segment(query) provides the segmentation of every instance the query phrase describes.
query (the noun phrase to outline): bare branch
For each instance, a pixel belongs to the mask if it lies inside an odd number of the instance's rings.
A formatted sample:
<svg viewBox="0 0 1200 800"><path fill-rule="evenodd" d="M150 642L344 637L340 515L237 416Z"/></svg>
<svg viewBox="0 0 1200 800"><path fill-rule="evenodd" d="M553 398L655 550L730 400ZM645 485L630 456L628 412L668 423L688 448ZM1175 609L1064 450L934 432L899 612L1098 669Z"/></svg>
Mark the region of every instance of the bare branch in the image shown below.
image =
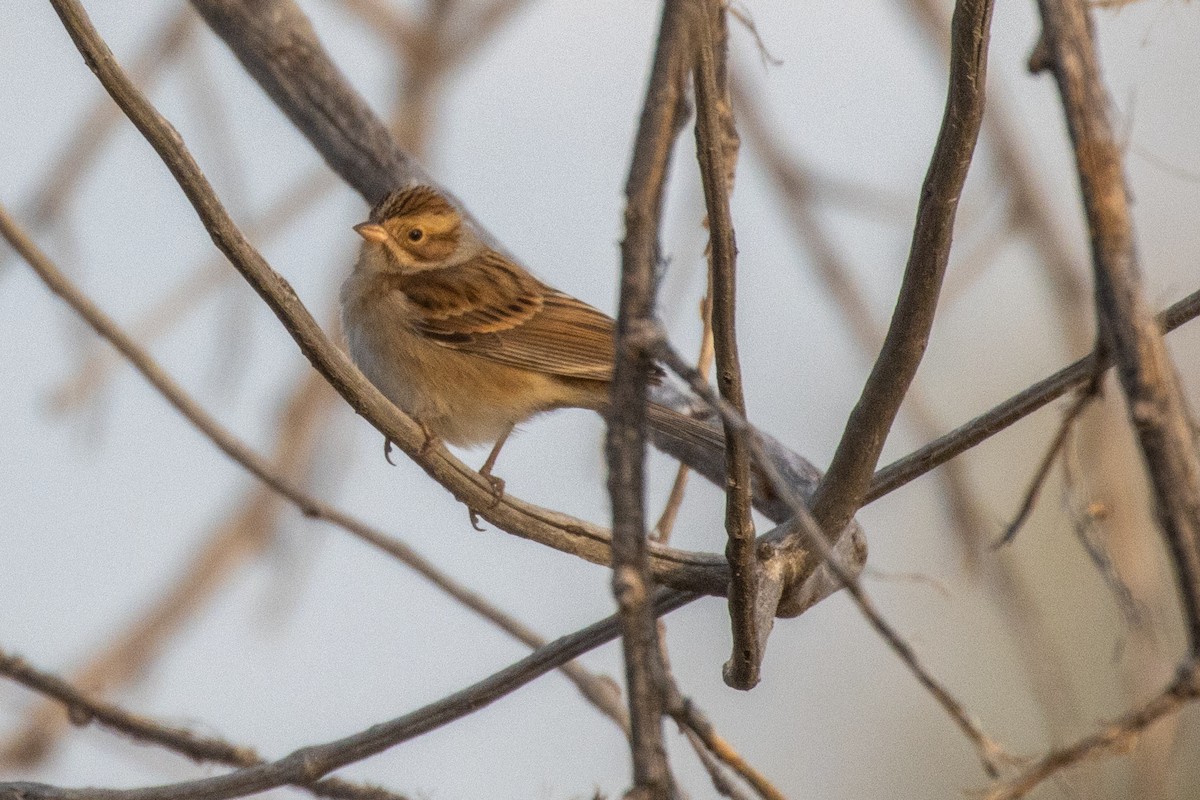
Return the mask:
<svg viewBox="0 0 1200 800"><path fill-rule="evenodd" d="M992 0L958 0L953 17L950 76L945 114L922 191L908 263L888 334L826 474L813 499L813 514L826 531L839 531L863 503L887 435L923 355L935 315L938 296L949 255L956 210L978 135L983 113L987 51L992 9Z"/></svg>
<svg viewBox="0 0 1200 800"><path fill-rule="evenodd" d="M1051 468L1066 444L1067 438L1074 424L1089 402L1097 397L1098 387L1094 384L1082 391L1064 414L1060 422L1058 430L1046 450L1031 480L1019 510L994 547L1010 544L1031 513Z"/></svg>
<svg viewBox="0 0 1200 800"><path fill-rule="evenodd" d="M128 712L114 705L93 699L55 675L36 669L20 658L0 651L0 674L62 704L75 724L85 725L93 721L142 743L155 744L174 751L200 763L209 762L242 768L266 763L252 748L235 744L210 736L202 736L185 729L168 726ZM360 785L335 778L315 781L304 787L317 796L353 800L405 800L402 796L380 788ZM0 783L0 793L5 787Z"/></svg>
<svg viewBox="0 0 1200 800"><path fill-rule="evenodd" d="M915 451L878 470L866 496L866 502L872 502L968 450L1056 399L1082 386L1112 366L1107 352L1095 351L1065 367L984 413ZM1156 321L1162 333L1168 333L1200 315L1200 289L1173 304L1157 316Z"/></svg>
<svg viewBox="0 0 1200 800"><path fill-rule="evenodd" d="M628 695L632 726L633 787L627 796L639 800L665 800L672 792L672 781L662 737L662 720L666 676L657 627L647 608L651 588L647 554L644 475L647 428L647 392L653 362L634 334L654 318L656 271L660 258L659 233L667 174L673 149L684 120L684 86L694 50L694 17L686 0L666 0L652 68L633 152L626 188L625 235L621 245L621 279L615 341L615 358L606 444L613 517L613 591L620 610Z"/></svg>
<svg viewBox="0 0 1200 800"><path fill-rule="evenodd" d="M653 540L664 544L668 543L679 511L683 503L690 470L686 462L681 462L677 469L676 475L663 510L649 536ZM707 378L710 370L713 358L713 342L711 322L711 276L707 290L699 305L701 324L700 350L696 362L696 369L702 377Z"/></svg>
<svg viewBox="0 0 1200 800"><path fill-rule="evenodd" d="M1060 309L1057 319L1061 331L1073 354L1081 352L1089 346L1090 326L1084 316L1089 294L1083 271L1055 221L1058 215L1056 205L1039 186L1039 175L1023 152L1020 144L1022 129L1012 110L997 104L995 95L989 98L988 110L983 121L983 135L989 146L992 171L1011 191L1009 201L1012 227L1027 232L1029 244L1040 254L1039 263ZM932 42L942 51L949 42L949 22L941 0L909 0L908 4Z"/></svg>
<svg viewBox="0 0 1200 800"><path fill-rule="evenodd" d="M357 762L475 712L563 664L616 638L620 632L619 619L612 615L577 632L555 640L508 667L456 693L410 713L338 740L302 748L279 760L214 777L154 787L126 790L90 788L68 789L34 783L0 783L0 800L222 800L249 795L284 785L307 785L346 765ZM663 590L653 604L655 615L666 614L696 599L696 595Z"/></svg>
<svg viewBox="0 0 1200 800"><path fill-rule="evenodd" d="M697 110L696 127L697 151L707 210L712 298L712 323L718 388L722 397L745 418L746 410L736 338L736 244L729 206L737 144L725 67L727 36L723 7L709 0L700 0L699 5L700 33L694 80ZM729 610L732 630L732 656L723 669L724 681L733 688L750 689L758 683L765 638L755 626L759 577L754 545L754 527L751 515L750 462L746 431L726 426L726 504L725 525L728 537L726 555L730 568Z"/></svg>
<svg viewBox="0 0 1200 800"><path fill-rule="evenodd" d="M309 21L291 0L257 0L251 4L240 0L193 0L192 5L229 45L250 74L254 77L295 125L310 140L331 167L372 205L394 189L416 180L431 182L423 170L402 151L386 128L323 52Z"/></svg>
<svg viewBox="0 0 1200 800"><path fill-rule="evenodd" d="M765 800L785 800L784 795L763 775L743 758L715 729L707 717L691 700L680 693L677 686L672 681L666 710L678 724L698 738L705 748L742 778Z"/></svg>
<svg viewBox="0 0 1200 800"><path fill-rule="evenodd" d="M1192 658L1200 656L1200 458L1196 453L1195 429L1172 362L1146 300L1141 284L1120 150L1108 120L1109 97L1102 84L1089 29L1087 5L1081 0L1039 0L1047 55L1057 82L1071 135L1091 239L1098 320L1103 341L1116 362L1131 421L1144 457L1155 499L1159 523L1172 556L1182 602Z"/></svg>
<svg viewBox="0 0 1200 800"><path fill-rule="evenodd" d="M1016 800L1025 796L1043 781L1067 767L1107 753L1123 752L1135 745L1138 737L1156 722L1171 714L1178 712L1184 705L1200 697L1200 683L1194 664L1181 669L1177 678L1158 695L1142 706L1069 746L1051 751L1017 776L992 787L985 796L985 800Z"/></svg>
<svg viewBox="0 0 1200 800"><path fill-rule="evenodd" d="M759 544L759 555L764 574L771 575L786 567L795 555L811 547L834 577L849 593L868 622L894 651L918 681L936 700L975 747L985 771L994 778L999 774L998 763L1006 757L1002 748L988 736L952 693L925 668L912 648L880 614L856 578L862 563L844 562L843 556L830 544L804 502L757 446L758 436L750 435L749 440L753 457L776 489L792 509L791 531L782 540L772 540L769 533ZM730 424L752 432L752 427L728 404L697 378L695 372L661 335L654 336L647 334L648 346L652 344L660 360L688 383L690 387ZM776 588L776 600L781 596Z"/></svg>

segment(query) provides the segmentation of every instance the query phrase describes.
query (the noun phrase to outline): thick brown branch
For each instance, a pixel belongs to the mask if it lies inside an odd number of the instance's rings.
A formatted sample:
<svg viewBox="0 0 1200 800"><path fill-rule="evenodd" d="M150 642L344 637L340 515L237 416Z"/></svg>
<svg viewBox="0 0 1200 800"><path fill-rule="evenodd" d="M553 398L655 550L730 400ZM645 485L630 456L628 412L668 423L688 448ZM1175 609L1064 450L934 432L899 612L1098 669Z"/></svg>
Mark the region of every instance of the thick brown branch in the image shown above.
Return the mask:
<svg viewBox="0 0 1200 800"><path fill-rule="evenodd" d="M1077 168L1091 238L1097 310L1103 341L1113 356L1154 494L1159 523L1172 556L1182 602L1192 658L1200 655L1200 458L1196 452L1195 430L1173 365L1143 293L1119 148L1108 119L1109 98L1101 82L1099 65L1089 31L1087 5L1081 0L1039 0L1047 53L1057 81L1075 151Z"/></svg>
<svg viewBox="0 0 1200 800"><path fill-rule="evenodd" d="M737 143L724 64L724 50L727 45L723 8L710 0L697 2L700 33L695 74L697 152L704 191L710 237L710 263L712 294L712 322L718 390L723 398L745 418L746 410L736 336L736 244L729 205ZM755 530L751 516L750 456L747 432L725 425L726 456L726 555L730 568L729 610L732 630L732 655L722 671L725 682L736 689L752 689L758 682L766 635L757 629L756 614L759 572L754 543Z"/></svg>
<svg viewBox="0 0 1200 800"><path fill-rule="evenodd" d="M620 249L622 258L620 296L616 326L615 359L606 447L613 515L613 589L620 611L632 732L633 788L627 796L640 800L665 800L671 793L672 781L662 736L662 720L666 676L657 627L647 605L651 589L647 555L644 482L647 390L653 362L634 334L653 318L656 286L655 271L660 261L659 232L665 187L671 156L684 119L683 92L694 44L693 20L686 0L666 0L652 70L634 147L626 190L625 235Z"/></svg>
<svg viewBox="0 0 1200 800"><path fill-rule="evenodd" d="M992 9L992 0L958 0L952 20L950 77L944 117L921 195L911 249L894 315L881 351L848 422L829 469L813 499L813 513L825 531L839 531L865 501L874 469L889 431L926 348L949 255L955 215L980 128L984 103L987 51Z"/></svg>
<svg viewBox="0 0 1200 800"><path fill-rule="evenodd" d="M428 176L401 150L384 125L352 87L322 49L307 17L289 0L194 0L192 5L231 48L247 70L339 175L372 205L394 189L415 180L429 181Z"/></svg>

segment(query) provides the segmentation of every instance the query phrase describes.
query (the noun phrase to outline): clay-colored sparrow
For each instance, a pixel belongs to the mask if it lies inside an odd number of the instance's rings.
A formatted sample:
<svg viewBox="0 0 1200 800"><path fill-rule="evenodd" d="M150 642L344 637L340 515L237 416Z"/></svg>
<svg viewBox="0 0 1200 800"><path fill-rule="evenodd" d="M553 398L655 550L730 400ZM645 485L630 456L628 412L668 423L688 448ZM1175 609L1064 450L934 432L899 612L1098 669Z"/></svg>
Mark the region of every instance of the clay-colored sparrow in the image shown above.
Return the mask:
<svg viewBox="0 0 1200 800"><path fill-rule="evenodd" d="M431 187L419 185L390 194L372 210L369 220L354 227L364 241L356 266L341 290L343 321L351 355L363 372L388 398L423 426L432 444L438 439L461 447L496 442L481 471L502 492L503 483L489 474L501 447L515 425L539 413L565 407L580 407L603 412L608 403L614 353L614 320L576 298L547 286L513 261L485 245L476 230L444 196ZM650 404L650 423L684 437L712 438L717 430L663 406Z"/></svg>

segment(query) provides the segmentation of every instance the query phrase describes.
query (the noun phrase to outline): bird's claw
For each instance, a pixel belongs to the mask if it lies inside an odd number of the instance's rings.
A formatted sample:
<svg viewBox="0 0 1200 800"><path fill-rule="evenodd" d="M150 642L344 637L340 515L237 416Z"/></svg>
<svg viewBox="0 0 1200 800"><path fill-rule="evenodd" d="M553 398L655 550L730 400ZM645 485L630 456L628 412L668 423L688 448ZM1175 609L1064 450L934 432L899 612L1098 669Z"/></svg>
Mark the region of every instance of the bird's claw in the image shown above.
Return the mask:
<svg viewBox="0 0 1200 800"><path fill-rule="evenodd" d="M389 465L396 466L396 464L391 457L391 452L394 442L389 438L385 437L384 450L385 459Z"/></svg>
<svg viewBox="0 0 1200 800"><path fill-rule="evenodd" d="M503 499L505 492L505 481L500 477L487 473L480 473L489 483L491 487L493 497L493 501L490 507L494 508L499 505Z"/></svg>
<svg viewBox="0 0 1200 800"><path fill-rule="evenodd" d="M495 508L500 504L504 496L505 490L505 482L502 478L480 470L480 475L490 484L492 496L492 501L488 508ZM485 529L479 525L479 514L475 509L468 507L469 513L470 523L475 530L483 532Z"/></svg>

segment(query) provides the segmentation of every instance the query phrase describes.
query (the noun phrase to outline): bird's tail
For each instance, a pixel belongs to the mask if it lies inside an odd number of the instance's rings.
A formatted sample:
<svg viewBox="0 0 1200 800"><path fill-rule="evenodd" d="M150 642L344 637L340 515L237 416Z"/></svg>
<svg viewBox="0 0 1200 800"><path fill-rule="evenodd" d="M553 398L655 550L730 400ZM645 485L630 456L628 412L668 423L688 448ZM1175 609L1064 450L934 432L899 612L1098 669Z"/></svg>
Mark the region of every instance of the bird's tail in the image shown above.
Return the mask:
<svg viewBox="0 0 1200 800"><path fill-rule="evenodd" d="M674 452L676 447L693 448L702 448L709 452L724 453L725 443L723 428L710 422L689 416L672 408L651 401L647 408L647 421L651 429L652 438L659 447L669 453Z"/></svg>

